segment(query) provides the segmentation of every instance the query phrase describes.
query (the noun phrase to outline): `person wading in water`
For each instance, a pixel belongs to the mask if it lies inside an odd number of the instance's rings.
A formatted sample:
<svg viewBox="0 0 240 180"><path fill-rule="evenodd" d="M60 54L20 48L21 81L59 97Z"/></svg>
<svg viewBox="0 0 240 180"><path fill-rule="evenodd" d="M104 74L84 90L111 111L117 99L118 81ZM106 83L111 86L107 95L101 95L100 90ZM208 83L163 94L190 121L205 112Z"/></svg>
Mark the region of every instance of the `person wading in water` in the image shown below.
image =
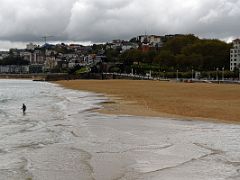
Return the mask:
<svg viewBox="0 0 240 180"><path fill-rule="evenodd" d="M24 115L26 110L26 105L23 103L22 107L23 113Z"/></svg>

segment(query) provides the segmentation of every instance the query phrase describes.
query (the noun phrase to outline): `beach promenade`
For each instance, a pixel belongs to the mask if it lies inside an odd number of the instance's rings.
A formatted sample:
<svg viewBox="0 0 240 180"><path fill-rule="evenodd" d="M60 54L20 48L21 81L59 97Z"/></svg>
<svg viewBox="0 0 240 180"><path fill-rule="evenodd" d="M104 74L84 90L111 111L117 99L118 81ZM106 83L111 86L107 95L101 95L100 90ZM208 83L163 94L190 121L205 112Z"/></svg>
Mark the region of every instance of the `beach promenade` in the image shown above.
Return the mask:
<svg viewBox="0 0 240 180"><path fill-rule="evenodd" d="M215 84L193 83L160 82L158 81L144 81L122 80L76 80L72 81L59 81L58 84L68 88L99 93L103 94L110 98L109 102L104 104L105 109L99 110L104 113L115 114L123 114L143 116L175 117L180 118L182 117L191 119L212 120L237 123L240 122L240 86L231 84Z"/></svg>

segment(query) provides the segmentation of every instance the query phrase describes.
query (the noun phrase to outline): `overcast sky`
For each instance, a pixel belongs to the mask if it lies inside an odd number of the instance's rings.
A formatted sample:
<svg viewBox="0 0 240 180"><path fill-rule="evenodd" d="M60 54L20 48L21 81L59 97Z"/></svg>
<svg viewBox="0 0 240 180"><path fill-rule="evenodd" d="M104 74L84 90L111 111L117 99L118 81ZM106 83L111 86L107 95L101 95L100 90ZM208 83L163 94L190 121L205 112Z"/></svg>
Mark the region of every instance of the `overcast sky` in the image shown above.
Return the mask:
<svg viewBox="0 0 240 180"><path fill-rule="evenodd" d="M191 33L203 38L219 38L227 41L235 38L240 37L240 0L0 0L0 49L6 49L10 47L21 47L28 42L37 42L41 41L41 36L48 35L53 35L50 41L83 42L105 42L114 39L127 39L142 34L153 34L160 35L180 33Z"/></svg>

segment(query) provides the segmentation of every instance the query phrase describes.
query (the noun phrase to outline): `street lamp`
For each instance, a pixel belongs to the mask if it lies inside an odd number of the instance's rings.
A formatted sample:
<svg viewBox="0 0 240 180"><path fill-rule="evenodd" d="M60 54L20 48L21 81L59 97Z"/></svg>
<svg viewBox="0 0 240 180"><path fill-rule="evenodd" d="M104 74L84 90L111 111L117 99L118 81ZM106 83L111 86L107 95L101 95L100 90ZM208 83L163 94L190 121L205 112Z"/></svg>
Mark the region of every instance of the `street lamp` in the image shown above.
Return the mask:
<svg viewBox="0 0 240 180"><path fill-rule="evenodd" d="M178 74L179 70L177 70L176 79L178 82Z"/></svg>
<svg viewBox="0 0 240 180"><path fill-rule="evenodd" d="M211 75L209 71L208 73L208 80L212 79L211 78Z"/></svg>
<svg viewBox="0 0 240 180"><path fill-rule="evenodd" d="M192 69L192 81L193 79L194 69Z"/></svg>
<svg viewBox="0 0 240 180"><path fill-rule="evenodd" d="M239 82L240 80L240 66L239 68Z"/></svg>
<svg viewBox="0 0 240 180"><path fill-rule="evenodd" d="M224 81L224 66L222 69L222 81Z"/></svg>
<svg viewBox="0 0 240 180"><path fill-rule="evenodd" d="M219 68L216 68L216 81L218 81L218 72Z"/></svg>

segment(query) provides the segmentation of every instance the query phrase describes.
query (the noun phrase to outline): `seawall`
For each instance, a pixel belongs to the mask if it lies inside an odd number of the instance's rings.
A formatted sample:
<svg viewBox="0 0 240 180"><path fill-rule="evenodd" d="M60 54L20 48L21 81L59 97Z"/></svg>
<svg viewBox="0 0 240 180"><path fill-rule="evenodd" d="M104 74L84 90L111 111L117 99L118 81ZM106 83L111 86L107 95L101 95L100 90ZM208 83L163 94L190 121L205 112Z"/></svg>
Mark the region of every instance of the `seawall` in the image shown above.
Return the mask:
<svg viewBox="0 0 240 180"><path fill-rule="evenodd" d="M127 75L122 75L103 73L88 73L76 75L62 74L58 73L60 74L48 73L50 74L0 74L0 79L29 79L37 81L52 81L65 80L84 79L100 79L98 80L105 79L143 79L143 78L139 76L139 77Z"/></svg>

